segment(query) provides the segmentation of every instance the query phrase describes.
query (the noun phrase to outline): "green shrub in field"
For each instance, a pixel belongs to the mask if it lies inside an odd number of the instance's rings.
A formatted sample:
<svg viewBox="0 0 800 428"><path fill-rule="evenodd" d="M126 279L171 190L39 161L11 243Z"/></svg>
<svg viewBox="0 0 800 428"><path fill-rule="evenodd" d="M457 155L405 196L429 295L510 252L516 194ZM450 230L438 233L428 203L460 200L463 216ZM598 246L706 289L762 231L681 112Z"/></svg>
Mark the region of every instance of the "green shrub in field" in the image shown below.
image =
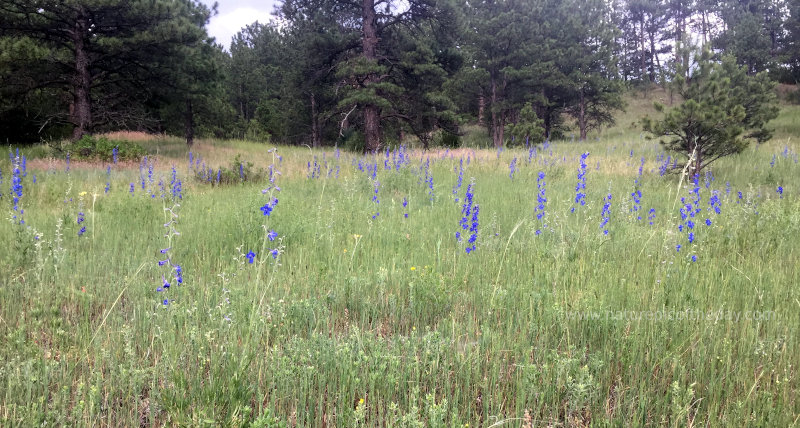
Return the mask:
<svg viewBox="0 0 800 428"><path fill-rule="evenodd" d="M253 162L247 162L242 160L241 155L237 155L230 165L230 167L221 167L216 171L212 169L200 170L195 173L195 179L197 182L215 185L225 185L236 184L261 180L266 176L267 172L264 168L253 169Z"/></svg>
<svg viewBox="0 0 800 428"><path fill-rule="evenodd" d="M521 111L517 122L506 126L506 132L512 138L507 143L507 147L512 147L516 145L525 145L526 143L533 146L544 142L545 129L544 131L544 121L537 116L530 103L526 103Z"/></svg>
<svg viewBox="0 0 800 428"><path fill-rule="evenodd" d="M345 150L359 153L364 151L365 145L365 141L363 133L357 131L351 128L349 128L344 130L343 135L340 137L341 145Z"/></svg>
<svg viewBox="0 0 800 428"><path fill-rule="evenodd" d="M137 144L126 140L110 140L105 137L96 138L85 134L81 139L73 143L67 150L70 152L73 159L94 160L99 160L109 162L114 161L114 148L117 148L117 159L121 161L138 161L147 154L144 148Z"/></svg>
<svg viewBox="0 0 800 428"><path fill-rule="evenodd" d="M442 131L439 137L437 142L439 146L448 148L453 149L458 149L461 145L461 138L459 135L444 131Z"/></svg>

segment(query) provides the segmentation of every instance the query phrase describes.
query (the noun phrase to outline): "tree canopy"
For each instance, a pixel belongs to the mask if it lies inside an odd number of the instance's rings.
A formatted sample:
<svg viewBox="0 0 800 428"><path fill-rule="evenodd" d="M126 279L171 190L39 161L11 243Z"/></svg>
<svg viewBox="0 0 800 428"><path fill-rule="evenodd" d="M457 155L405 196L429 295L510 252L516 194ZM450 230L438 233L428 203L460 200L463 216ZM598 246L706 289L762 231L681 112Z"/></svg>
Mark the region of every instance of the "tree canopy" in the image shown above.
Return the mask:
<svg viewBox="0 0 800 428"><path fill-rule="evenodd" d="M185 0L1 0L0 5L0 43L4 48L0 63L0 89L5 110L28 110L29 117L42 126L68 124L75 139L96 130L146 126L155 118L147 113L147 103L154 98L148 88L173 83L177 91L198 91L201 84L189 84L186 77L198 78L205 74L197 69L200 54L210 43L204 27L212 12L200 2Z"/></svg>
<svg viewBox="0 0 800 428"><path fill-rule="evenodd" d="M216 11L195 0L0 0L0 132L5 140L28 141L121 129L181 133L191 145L196 135L311 145L338 145L370 152L411 139L428 148L440 133L460 135L463 124L471 122L487 127L493 145L503 146L518 136L507 132L532 121L527 105L541 125L541 133L529 141L561 137L573 131L583 140L593 130L613 123L614 112L624 108L621 95L626 88L648 88L655 84L677 89L673 76L690 71L681 47L691 37L712 53L713 59L740 66L748 77L765 73L772 79L795 84L800 76L800 3L796 0L491 0L464 3L453 0L282 0L276 8L277 23L251 23L237 33L227 51L208 36L205 26Z"/></svg>

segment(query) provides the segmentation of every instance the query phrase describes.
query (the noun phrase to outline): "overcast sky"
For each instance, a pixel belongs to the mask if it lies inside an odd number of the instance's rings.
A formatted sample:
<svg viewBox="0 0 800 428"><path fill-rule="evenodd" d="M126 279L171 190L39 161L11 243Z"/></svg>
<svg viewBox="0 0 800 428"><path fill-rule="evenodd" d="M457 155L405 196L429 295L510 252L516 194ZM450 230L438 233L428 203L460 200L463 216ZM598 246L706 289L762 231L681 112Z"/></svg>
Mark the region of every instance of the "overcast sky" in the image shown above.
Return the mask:
<svg viewBox="0 0 800 428"><path fill-rule="evenodd" d="M212 17L208 26L208 30L210 35L216 38L216 41L224 46L226 50L229 50L232 37L245 26L251 24L256 21L263 23L268 23L271 19L277 0L217 0L218 4L218 15ZM214 0L202 0L202 2L210 6L214 4Z"/></svg>

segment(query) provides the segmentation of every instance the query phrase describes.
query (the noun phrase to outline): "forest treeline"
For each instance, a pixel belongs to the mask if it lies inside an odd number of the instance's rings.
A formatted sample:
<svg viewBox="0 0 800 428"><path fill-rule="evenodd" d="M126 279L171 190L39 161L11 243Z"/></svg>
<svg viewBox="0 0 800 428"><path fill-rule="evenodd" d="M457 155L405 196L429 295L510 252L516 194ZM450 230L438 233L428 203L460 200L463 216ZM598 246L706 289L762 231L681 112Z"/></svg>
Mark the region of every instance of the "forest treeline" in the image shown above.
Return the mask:
<svg viewBox="0 0 800 428"><path fill-rule="evenodd" d="M209 36L205 27L216 10L194 0L0 0L0 138L13 143L80 137L86 134L125 129L183 135L191 145L195 136L248 139L291 144L338 145L358 150L374 150L414 136L425 147L431 144L455 145L465 123L485 125L495 146L561 136L570 129L583 139L591 129L612 123L615 111L623 108L622 93L632 87L666 86L689 59L689 52L706 49L716 58L731 57L750 74L767 73L773 80L795 84L800 76L800 0L380 0L283 0L276 9L276 22L248 24L225 47Z"/></svg>

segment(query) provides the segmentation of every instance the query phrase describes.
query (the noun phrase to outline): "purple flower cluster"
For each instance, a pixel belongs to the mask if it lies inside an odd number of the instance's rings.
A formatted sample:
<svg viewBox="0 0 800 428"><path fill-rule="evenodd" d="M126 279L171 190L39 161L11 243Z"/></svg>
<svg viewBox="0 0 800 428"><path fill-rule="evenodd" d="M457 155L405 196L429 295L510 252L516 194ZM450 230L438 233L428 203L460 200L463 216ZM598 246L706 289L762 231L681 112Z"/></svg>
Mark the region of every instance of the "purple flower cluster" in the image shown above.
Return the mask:
<svg viewBox="0 0 800 428"><path fill-rule="evenodd" d="M264 216L270 216L275 207L278 203L278 198L272 197L271 200L264 205L260 208L261 211Z"/></svg>
<svg viewBox="0 0 800 428"><path fill-rule="evenodd" d="M612 194L609 193L604 199L604 203L602 208L601 217L600 229L601 229L604 235L608 235L609 231L608 230L608 224L610 220L610 208L611 206Z"/></svg>
<svg viewBox="0 0 800 428"><path fill-rule="evenodd" d="M469 254L476 249L476 243L478 235L478 228L479 224L478 220L479 212L479 205L474 202L474 195L473 191L474 183L469 184L465 194L463 207L462 208L462 217L459 224L462 230L468 232L469 236L465 250L467 254ZM462 236L461 231L457 231L455 235L458 242L462 242Z"/></svg>
<svg viewBox="0 0 800 428"><path fill-rule="evenodd" d="M173 201L182 199L182 184L180 180L177 175L177 170L173 164L171 171L170 191Z"/></svg>
<svg viewBox="0 0 800 428"><path fill-rule="evenodd" d="M321 167L319 163L318 164L318 159L316 155L313 158L313 162L307 162L307 179L319 179L321 176Z"/></svg>
<svg viewBox="0 0 800 428"><path fill-rule="evenodd" d="M464 164L463 158L461 158L459 162L457 181L453 188L452 192L455 197L455 202L457 203L459 202L458 193L461 187L463 182Z"/></svg>
<svg viewBox="0 0 800 428"><path fill-rule="evenodd" d="M586 200L586 183L587 167L586 160L589 156L589 152L584 152L580 157L580 162L577 175L578 181L575 189L576 193L574 201L578 206L585 206ZM571 207L571 212L575 213L575 206Z"/></svg>
<svg viewBox="0 0 800 428"><path fill-rule="evenodd" d="M378 195L380 187L380 183L377 179L373 181L373 189L374 187L373 193L372 202L379 206L380 202L379 198L378 200ZM373 221L374 220L380 216L380 212L376 211L372 216Z"/></svg>
<svg viewBox="0 0 800 428"><path fill-rule="evenodd" d="M173 238L181 234L177 230L177 222L178 218L177 209L180 206L176 204L169 208L163 208L170 219L163 225L166 230L164 236L167 241L167 247L158 251L166 259L158 260L158 267L169 266L171 273L171 278L176 285L183 285L183 271L182 266L173 262L169 254L172 248L172 244ZM162 285L155 290L160 293L168 291L171 286L170 281L166 279L166 274L162 274ZM169 305L170 300L165 298L161 301L164 306Z"/></svg>
<svg viewBox="0 0 800 428"><path fill-rule="evenodd" d="M635 182L634 184L635 188L631 195L633 201L633 205L630 211L637 215L637 221L641 221L642 217L640 212L641 208L641 202L642 194L640 188L636 185L639 183Z"/></svg>
<svg viewBox="0 0 800 428"><path fill-rule="evenodd" d="M692 201L688 201L683 196L680 201L683 205L680 210L681 222L678 226L679 232L686 232L688 243L691 244L695 242L695 218L702 210L699 206L701 198L700 194L699 175L695 174L693 181L693 189L690 191L690 195L693 195ZM682 247L679 243L676 247L676 251L680 251Z"/></svg>
<svg viewBox="0 0 800 428"><path fill-rule="evenodd" d="M275 159L278 159L278 163L280 164L282 157L277 154L277 149L274 148L267 151L273 155L273 163L268 167L269 175L269 184L267 188L262 190L262 194L267 196L269 200L266 204L259 208L264 216L269 217L278 203L278 198L274 195L281 191L281 189L276 183L277 176L281 175L280 171L276 170ZM269 229L268 231L266 224L263 227L266 232L266 236L269 241L274 241L278 236L276 231ZM269 253L275 260L280 252L277 248L270 251Z"/></svg>
<svg viewBox="0 0 800 428"><path fill-rule="evenodd" d="M546 224L544 224L544 219L546 212L546 188L545 173L540 171L537 178L537 205L535 209L536 218L541 223L541 227L536 230L535 233L537 235L541 234L541 229L546 227Z"/></svg>
<svg viewBox="0 0 800 428"><path fill-rule="evenodd" d="M23 187L22 183L23 179L22 172L22 165L18 150L16 156L12 158L12 177L10 191L13 206L12 209L12 221L19 224L26 224L23 217L24 211L20 205L20 201L23 195Z"/></svg>
<svg viewBox="0 0 800 428"><path fill-rule="evenodd" d="M81 210L79 213L78 211L76 222L78 226L81 226L78 232L77 233L78 236L82 236L86 231L86 227L83 224L85 220L85 216L83 212Z"/></svg>
<svg viewBox="0 0 800 428"><path fill-rule="evenodd" d="M107 180L104 192L105 193L107 194L110 190L111 185L110 184L110 177L111 171L110 166L107 166L106 175Z"/></svg>

